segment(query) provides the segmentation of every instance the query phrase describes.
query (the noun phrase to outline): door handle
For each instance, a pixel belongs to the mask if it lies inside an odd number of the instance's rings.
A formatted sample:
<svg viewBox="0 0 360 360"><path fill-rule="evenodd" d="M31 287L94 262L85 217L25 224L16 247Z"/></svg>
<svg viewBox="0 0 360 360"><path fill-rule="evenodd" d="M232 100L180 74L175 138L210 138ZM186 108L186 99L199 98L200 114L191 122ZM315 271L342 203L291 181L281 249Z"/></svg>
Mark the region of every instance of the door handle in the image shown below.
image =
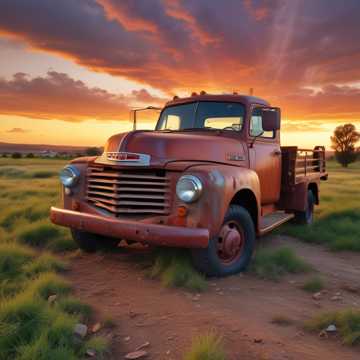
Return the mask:
<svg viewBox="0 0 360 360"><path fill-rule="evenodd" d="M272 154L275 156L280 156L281 155L281 151L279 150L274 150Z"/></svg>

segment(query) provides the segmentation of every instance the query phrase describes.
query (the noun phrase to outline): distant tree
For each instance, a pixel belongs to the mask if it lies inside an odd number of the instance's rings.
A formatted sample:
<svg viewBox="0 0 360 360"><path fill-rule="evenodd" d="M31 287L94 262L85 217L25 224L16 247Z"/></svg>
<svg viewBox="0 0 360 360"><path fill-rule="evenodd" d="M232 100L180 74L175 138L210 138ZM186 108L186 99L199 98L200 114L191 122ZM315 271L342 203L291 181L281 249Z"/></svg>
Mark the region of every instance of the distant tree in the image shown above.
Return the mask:
<svg viewBox="0 0 360 360"><path fill-rule="evenodd" d="M30 158L31 159L35 157L33 153L28 153L26 156L26 158Z"/></svg>
<svg viewBox="0 0 360 360"><path fill-rule="evenodd" d="M90 147L85 150L85 154L88 156L97 156L101 155L101 149L96 147Z"/></svg>
<svg viewBox="0 0 360 360"><path fill-rule="evenodd" d="M8 156L8 154L7 153L3 153L2 156L3 158L7 158Z"/></svg>
<svg viewBox="0 0 360 360"><path fill-rule="evenodd" d="M12 158L14 159L18 159L22 158L22 154L18 152L16 152L12 154Z"/></svg>
<svg viewBox="0 0 360 360"><path fill-rule="evenodd" d="M335 151L335 157L340 164L344 167L347 167L351 163L356 161L357 156L357 152L355 147L356 143L360 140L360 133L356 131L356 127L352 124L347 124L336 127L334 134L331 138L332 145L331 146Z"/></svg>

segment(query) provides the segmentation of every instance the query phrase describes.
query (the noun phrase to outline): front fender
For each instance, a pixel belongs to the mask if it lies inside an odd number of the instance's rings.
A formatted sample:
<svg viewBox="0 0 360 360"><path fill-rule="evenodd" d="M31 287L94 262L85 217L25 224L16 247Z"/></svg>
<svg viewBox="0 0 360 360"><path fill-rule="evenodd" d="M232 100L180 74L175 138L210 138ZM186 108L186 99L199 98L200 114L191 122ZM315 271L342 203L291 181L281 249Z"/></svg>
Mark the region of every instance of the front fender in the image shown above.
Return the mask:
<svg viewBox="0 0 360 360"><path fill-rule="evenodd" d="M257 210L261 209L260 202L260 190L259 179L256 173L252 169L223 165L202 165L194 166L187 170L184 174L190 174L198 176L202 180L204 187L204 192L199 201L193 204L187 205L189 212L186 225L196 227L205 227L209 229L210 236L215 236L219 231L228 208L235 195L242 190L248 190L252 192L257 202ZM258 213L258 219L257 223L259 223L260 210Z"/></svg>

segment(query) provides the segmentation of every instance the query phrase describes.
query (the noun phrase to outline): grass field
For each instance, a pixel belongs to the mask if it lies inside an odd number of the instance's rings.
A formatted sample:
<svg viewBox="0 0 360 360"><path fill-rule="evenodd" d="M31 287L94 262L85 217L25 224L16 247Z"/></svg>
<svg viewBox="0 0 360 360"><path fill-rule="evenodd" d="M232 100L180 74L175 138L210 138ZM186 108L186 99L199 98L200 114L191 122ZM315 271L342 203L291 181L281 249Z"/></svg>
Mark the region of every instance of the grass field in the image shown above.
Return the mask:
<svg viewBox="0 0 360 360"><path fill-rule="evenodd" d="M71 296L71 286L60 276L67 268L67 263L55 256L54 252L73 250L76 248L67 230L58 228L50 224L48 217L50 204L57 204L59 200L58 170L64 165L64 161L54 160L24 159L20 160L0 159L0 340L0 359L44 360L53 359L63 360L83 358L88 348L95 349L99 359L106 353L107 345L103 338L88 338L84 341L79 341L73 334L74 325L79 322L86 322L91 314L91 308Z"/></svg>
<svg viewBox="0 0 360 360"><path fill-rule="evenodd" d="M341 168L337 163L330 161L328 165L329 178L328 181L321 182L320 193L320 206L316 207L315 218L315 223L311 226L295 226L291 224L286 225L281 228L279 232L294 236L308 242L323 244L336 251L345 250L360 251L360 162L350 165L348 169Z"/></svg>

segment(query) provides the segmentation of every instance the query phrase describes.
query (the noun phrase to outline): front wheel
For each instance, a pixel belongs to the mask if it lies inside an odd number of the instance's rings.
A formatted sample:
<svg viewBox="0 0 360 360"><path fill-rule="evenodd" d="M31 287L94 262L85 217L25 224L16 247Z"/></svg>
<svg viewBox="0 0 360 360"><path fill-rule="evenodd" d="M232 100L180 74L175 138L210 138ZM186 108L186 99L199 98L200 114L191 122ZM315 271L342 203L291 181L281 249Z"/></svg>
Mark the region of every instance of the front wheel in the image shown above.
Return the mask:
<svg viewBox="0 0 360 360"><path fill-rule="evenodd" d="M77 244L81 250L91 253L101 249L105 249L109 250L117 247L119 243L118 239L107 237L74 229L71 230L73 239Z"/></svg>
<svg viewBox="0 0 360 360"><path fill-rule="evenodd" d="M209 276L226 276L244 271L248 266L252 256L255 244L255 230L254 223L248 211L243 207L236 205L231 205L228 210L225 216L224 221L218 235L210 239L208 248L204 249L196 249L192 250L192 255L194 266L201 272Z"/></svg>

